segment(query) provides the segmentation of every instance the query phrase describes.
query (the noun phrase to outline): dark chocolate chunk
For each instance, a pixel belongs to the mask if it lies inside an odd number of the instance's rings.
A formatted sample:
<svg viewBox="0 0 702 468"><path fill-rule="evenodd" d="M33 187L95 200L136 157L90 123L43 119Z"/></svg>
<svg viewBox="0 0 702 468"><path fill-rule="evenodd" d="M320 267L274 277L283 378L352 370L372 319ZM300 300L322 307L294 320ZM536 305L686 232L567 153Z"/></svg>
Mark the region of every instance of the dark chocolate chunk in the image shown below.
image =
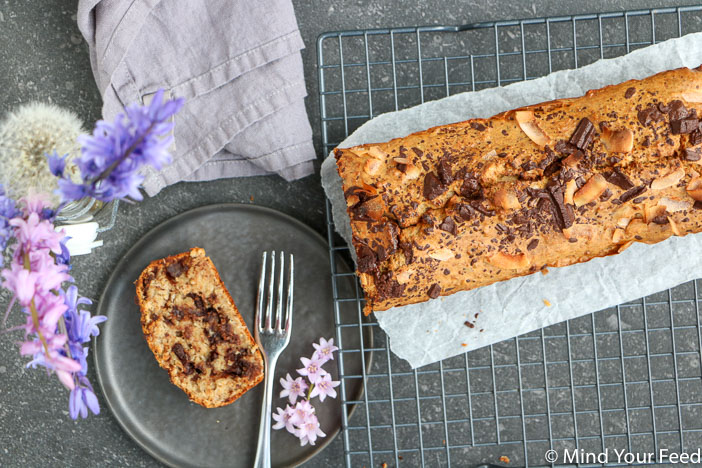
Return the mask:
<svg viewBox="0 0 702 468"><path fill-rule="evenodd" d="M181 363L185 365L189 360L188 356L181 343L177 343L172 346L172 347L171 351L176 355L181 362Z"/></svg>
<svg viewBox="0 0 702 468"><path fill-rule="evenodd" d="M627 191L620 196L619 199L623 204L637 197L647 190L645 184L637 187L632 188Z"/></svg>
<svg viewBox="0 0 702 468"><path fill-rule="evenodd" d="M606 188L604 192L601 194L600 199L601 202L607 201L613 195L612 191L608 188Z"/></svg>
<svg viewBox="0 0 702 468"><path fill-rule="evenodd" d="M466 204L457 204L456 209L457 213L461 220L466 221L470 220L473 216L474 212L474 210L470 205Z"/></svg>
<svg viewBox="0 0 702 468"><path fill-rule="evenodd" d="M669 223L668 217L664 215L658 215L652 219L653 223L661 225L664 225Z"/></svg>
<svg viewBox="0 0 702 468"><path fill-rule="evenodd" d="M460 195L466 198L470 199L477 198L481 198L482 190L478 180L471 176L466 176L462 185L459 191Z"/></svg>
<svg viewBox="0 0 702 468"><path fill-rule="evenodd" d="M670 122L671 130L672 134L688 134L698 129L699 121L695 118L682 118L684 119L675 120Z"/></svg>
<svg viewBox="0 0 702 468"><path fill-rule="evenodd" d="M584 118L580 120L580 121L569 141L573 145L580 149L584 149L589 145L593 138L595 129L593 124L588 118Z"/></svg>
<svg viewBox="0 0 702 468"><path fill-rule="evenodd" d="M684 160L691 161L698 161L701 159L702 155L702 149L698 148L685 148L682 152L682 156Z"/></svg>
<svg viewBox="0 0 702 468"><path fill-rule="evenodd" d="M437 169L438 175L440 180L443 185L448 185L454 180L450 166L447 161L446 158L442 158L439 164Z"/></svg>
<svg viewBox="0 0 702 468"><path fill-rule="evenodd" d="M447 216L444 220L438 227L438 228L442 230L450 233L454 235L455 237L457 234L457 228L456 224L454 220L451 216Z"/></svg>
<svg viewBox="0 0 702 468"><path fill-rule="evenodd" d="M423 151L418 148L414 147L410 148L418 155L416 156L422 157L423 153Z"/></svg>
<svg viewBox="0 0 702 468"><path fill-rule="evenodd" d="M636 92L636 89L633 87L629 87L626 91L624 95L625 98L628 99L632 97Z"/></svg>
<svg viewBox="0 0 702 468"><path fill-rule="evenodd" d="M562 230L571 226L574 221L574 214L572 206L564 202L564 197L563 188L560 186L549 187L549 193L553 206L554 218L558 227Z"/></svg>
<svg viewBox="0 0 702 468"><path fill-rule="evenodd" d="M432 200L444 193L446 190L446 188L437 177L434 173L428 173L424 179L423 194L426 199Z"/></svg>
<svg viewBox="0 0 702 468"><path fill-rule="evenodd" d="M672 121L684 119L688 117L689 113L681 100L675 100L668 104L669 109L668 111L669 119Z"/></svg>
<svg viewBox="0 0 702 468"><path fill-rule="evenodd" d="M482 131L486 130L486 126L478 122L471 122L470 124L471 128L482 132Z"/></svg>
<svg viewBox="0 0 702 468"><path fill-rule="evenodd" d="M698 201L695 201L694 205L693 203L693 208L696 209L702 209L702 202Z"/></svg>
<svg viewBox="0 0 702 468"><path fill-rule="evenodd" d="M371 248L364 244L360 244L357 248L358 268L359 272L363 273L377 268L377 264L378 260L377 256Z"/></svg>
<svg viewBox="0 0 702 468"><path fill-rule="evenodd" d="M536 248L538 246L539 240L535 238L536 239L532 239L527 245L527 250L531 251L532 250Z"/></svg>
<svg viewBox="0 0 702 468"><path fill-rule="evenodd" d="M469 321L465 321L464 324L466 327L470 328L474 328L475 326L474 324Z"/></svg>
<svg viewBox="0 0 702 468"><path fill-rule="evenodd" d="M384 299L390 297L400 297L403 295L406 285L400 284L397 280L393 278L391 272L387 272L385 273L375 275L375 284L379 298Z"/></svg>
<svg viewBox="0 0 702 468"><path fill-rule="evenodd" d="M610 183L617 186L623 190L628 190L635 186L633 184L626 175L621 172L618 168L614 168L612 172L604 174L606 180Z"/></svg>
<svg viewBox="0 0 702 468"><path fill-rule="evenodd" d="M638 111L637 117L642 126L646 126L653 122L658 122L664 119L663 114L652 104L646 108Z"/></svg>
<svg viewBox="0 0 702 468"><path fill-rule="evenodd" d="M167 276L173 279L177 278L187 270L181 261L174 261L167 266L166 269Z"/></svg>
<svg viewBox="0 0 702 468"><path fill-rule="evenodd" d="M564 140L560 140L555 144L554 149L558 152L570 155L570 154L574 153L577 149L575 146Z"/></svg>
<svg viewBox="0 0 702 468"><path fill-rule="evenodd" d="M690 145L694 146L699 145L702 141L702 130L698 125L698 129L692 132L690 135L689 139Z"/></svg>
<svg viewBox="0 0 702 468"><path fill-rule="evenodd" d="M505 152L499 152L501 153L497 153L497 156L501 158L503 158L507 156L507 153Z"/></svg>
<svg viewBox="0 0 702 468"><path fill-rule="evenodd" d="M647 147L649 147L651 143L650 138L651 137L647 135L644 139L642 143L642 146Z"/></svg>
<svg viewBox="0 0 702 468"><path fill-rule="evenodd" d="M635 204L638 204L642 202L646 199L645 195L644 197L638 197L632 200L634 201L631 201Z"/></svg>
<svg viewBox="0 0 702 468"><path fill-rule="evenodd" d="M435 283L433 284L432 284L428 291L428 296L433 299L437 298L439 296L441 292L441 287L437 284L439 283Z"/></svg>

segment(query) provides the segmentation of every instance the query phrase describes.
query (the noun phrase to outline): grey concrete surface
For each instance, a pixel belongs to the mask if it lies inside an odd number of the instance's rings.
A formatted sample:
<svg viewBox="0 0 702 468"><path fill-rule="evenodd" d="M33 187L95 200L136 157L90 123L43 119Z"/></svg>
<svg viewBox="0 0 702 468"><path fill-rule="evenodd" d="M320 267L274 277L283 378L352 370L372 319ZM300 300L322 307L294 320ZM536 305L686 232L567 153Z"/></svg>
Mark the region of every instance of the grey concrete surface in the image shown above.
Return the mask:
<svg viewBox="0 0 702 468"><path fill-rule="evenodd" d="M0 457L0 466L159 466L124 433L106 409L100 416L73 423L68 416L66 395L56 380L39 371L24 368L12 335L0 335ZM100 99L91 74L86 47L75 24L76 3L59 0L30 1L4 0L0 2L0 115L22 103L34 100L53 102L74 110L88 123L94 122L100 115ZM367 0L294 0L295 9L306 47L303 53L308 90L307 107L315 134L315 143L321 157L319 103L317 98L316 37L324 31L380 27L468 23L482 21L599 12L623 9L649 8L698 3L687 0L669 1L605 1L601 0L513 1L488 0L471 2L430 0L421 2ZM97 300L113 267L130 246L152 227L174 215L195 207L218 202L256 203L291 214L324 234L323 196L317 174L300 181L287 183L276 177L260 177L191 184L178 184L141 203L121 208L118 226L105 237L106 245L89 256L75 259L73 273L84 294ZM339 437L324 451L307 466L339 466L343 464L343 444ZM421 383L423 392L434 393L438 382L429 375ZM415 435L403 432L396 435L401 446L412 446ZM482 402L475 400L473 410L490 414L491 401ZM512 362L514 350L507 345L500 352L506 362ZM436 418L437 407L426 405L424 418ZM428 466L442 465L446 460L433 456L425 460ZM417 410L400 405L395 409L399 417ZM372 415L373 423L385 421L386 414L380 411ZM387 359L375 364L374 372L382 372L388 365ZM391 357L393 369L403 369L403 363ZM0 310L4 310L8 298L0 295ZM670 363L661 361L659 370L663 375ZM508 387L515 376L504 375L504 385ZM457 466L466 466L459 456L453 460ZM382 396L384 388L370 390ZM604 311L603 324L611 313ZM399 380L394 389L403 391ZM522 360L531 351L523 349ZM476 364L485 357L476 354ZM351 439L353 443L363 444L362 440ZM612 420L613 425L621 424L621 420ZM496 461L491 453L486 460Z"/></svg>

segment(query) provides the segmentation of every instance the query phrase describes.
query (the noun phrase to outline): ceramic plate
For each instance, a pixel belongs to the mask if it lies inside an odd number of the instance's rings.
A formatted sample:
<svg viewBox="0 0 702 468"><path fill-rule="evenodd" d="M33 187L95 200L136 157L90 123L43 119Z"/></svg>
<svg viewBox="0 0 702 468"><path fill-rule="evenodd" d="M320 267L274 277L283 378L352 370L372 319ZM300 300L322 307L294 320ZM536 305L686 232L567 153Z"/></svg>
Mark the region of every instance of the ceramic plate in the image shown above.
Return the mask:
<svg viewBox="0 0 702 468"><path fill-rule="evenodd" d="M98 306L97 313L108 316L109 320L101 327L101 335L95 342L95 356L98 379L110 409L126 432L153 457L171 466L252 466L255 454L263 389L262 382L228 407L206 409L189 401L186 395L169 381L167 372L159 367L142 334L139 309L135 302L134 282L145 267L153 260L186 251L195 246L204 248L213 261L250 329L253 321L261 252L265 250L282 250L295 254L295 308L291 342L278 361L274 390L279 391L279 378L301 366L298 357L313 354L312 343L322 336L335 337L334 315L328 246L320 235L295 219L273 210L253 205L222 204L199 208L179 215L157 226L134 245L118 264L110 278ZM315 446L300 447L296 438L284 430L272 432L272 458L274 466L292 466L302 463L324 448L340 430L342 409L339 399L315 405L322 429L328 436ZM362 374L360 355L355 359L344 358L345 373L356 375ZM356 388L347 383L347 399L358 400L362 391L361 379L352 379ZM344 345L359 349L360 336L344 338ZM346 287L352 296L355 278L349 274ZM326 366L337 380L336 366L334 361ZM273 404L283 406L284 401L276 397Z"/></svg>

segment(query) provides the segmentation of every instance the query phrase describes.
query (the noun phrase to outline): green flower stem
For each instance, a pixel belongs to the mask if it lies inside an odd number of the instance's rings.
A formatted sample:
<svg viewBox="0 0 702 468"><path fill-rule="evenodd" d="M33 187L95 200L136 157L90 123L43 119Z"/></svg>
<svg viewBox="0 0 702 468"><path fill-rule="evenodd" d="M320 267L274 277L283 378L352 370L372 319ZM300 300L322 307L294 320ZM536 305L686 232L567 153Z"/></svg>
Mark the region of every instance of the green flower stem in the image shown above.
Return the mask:
<svg viewBox="0 0 702 468"><path fill-rule="evenodd" d="M39 323L38 314L35 303L33 297L30 304L31 317L38 336L42 343L46 356L50 358L48 344L45 338L41 332L39 328ZM28 255L25 251L23 254L23 260L24 268L31 271L31 265L30 260Z"/></svg>
<svg viewBox="0 0 702 468"><path fill-rule="evenodd" d="M312 383L310 383L310 386L309 386L306 399L308 400L310 399L310 395L315 385Z"/></svg>

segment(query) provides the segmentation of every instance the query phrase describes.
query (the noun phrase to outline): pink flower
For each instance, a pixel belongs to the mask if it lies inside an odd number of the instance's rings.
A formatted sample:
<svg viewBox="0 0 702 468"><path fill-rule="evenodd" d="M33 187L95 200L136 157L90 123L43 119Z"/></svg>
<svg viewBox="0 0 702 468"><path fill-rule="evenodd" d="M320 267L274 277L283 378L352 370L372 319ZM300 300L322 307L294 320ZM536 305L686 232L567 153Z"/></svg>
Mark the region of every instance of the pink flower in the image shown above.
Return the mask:
<svg viewBox="0 0 702 468"><path fill-rule="evenodd" d="M280 397L282 398L287 396L291 404L295 403L298 397L303 397L305 391L308 387L307 383L300 377L292 379L289 373L288 373L285 379L283 378L280 379L280 383L283 389L280 393Z"/></svg>
<svg viewBox="0 0 702 468"><path fill-rule="evenodd" d="M309 359L304 357L300 359L304 367L296 371L302 376L306 376L310 382L314 384L320 380L323 375L328 373L321 367L323 363L316 359Z"/></svg>
<svg viewBox="0 0 702 468"><path fill-rule="evenodd" d="M292 414L290 418L290 422L294 425L299 426L305 422L309 416L314 415L315 410L308 400L300 400L295 406L292 410Z"/></svg>
<svg viewBox="0 0 702 468"><path fill-rule="evenodd" d="M341 384L339 381L333 381L330 374L326 374L315 384L310 394L310 399L314 398L315 396L319 396L320 401L324 401L324 400L328 395L332 398L336 398L337 392L333 389Z"/></svg>
<svg viewBox="0 0 702 468"><path fill-rule="evenodd" d="M277 414L272 414L273 419L276 421L276 424L272 426L273 429L278 430L284 428L289 432L295 434L295 428L291 420L293 413L293 409L290 405L286 405L285 411L279 407L277 409Z"/></svg>
<svg viewBox="0 0 702 468"><path fill-rule="evenodd" d="M299 427L296 431L297 438L300 438L301 446L303 446L307 444L314 445L318 437L325 437L325 433L321 432L319 421L315 415L309 415L306 419Z"/></svg>
<svg viewBox="0 0 702 468"><path fill-rule="evenodd" d="M10 269L5 269L1 272L4 279L3 286L14 293L17 300L24 307L29 307L36 290L38 278L38 274L25 269L20 265L13 263Z"/></svg>
<svg viewBox="0 0 702 468"><path fill-rule="evenodd" d="M338 347L334 346L334 339L332 338L328 341L322 337L320 340L319 344L313 342L313 347L315 348L315 352L312 358L318 360L322 364L334 359L333 352L338 350Z"/></svg>
<svg viewBox="0 0 702 468"><path fill-rule="evenodd" d="M14 218L9 221L10 225L15 227L15 235L17 239L22 245L34 248L47 248L57 254L61 254L61 247L60 242L65 237L63 232L56 232L51 222L47 220L41 220L38 214L33 212L29 216L26 220L22 218Z"/></svg>

